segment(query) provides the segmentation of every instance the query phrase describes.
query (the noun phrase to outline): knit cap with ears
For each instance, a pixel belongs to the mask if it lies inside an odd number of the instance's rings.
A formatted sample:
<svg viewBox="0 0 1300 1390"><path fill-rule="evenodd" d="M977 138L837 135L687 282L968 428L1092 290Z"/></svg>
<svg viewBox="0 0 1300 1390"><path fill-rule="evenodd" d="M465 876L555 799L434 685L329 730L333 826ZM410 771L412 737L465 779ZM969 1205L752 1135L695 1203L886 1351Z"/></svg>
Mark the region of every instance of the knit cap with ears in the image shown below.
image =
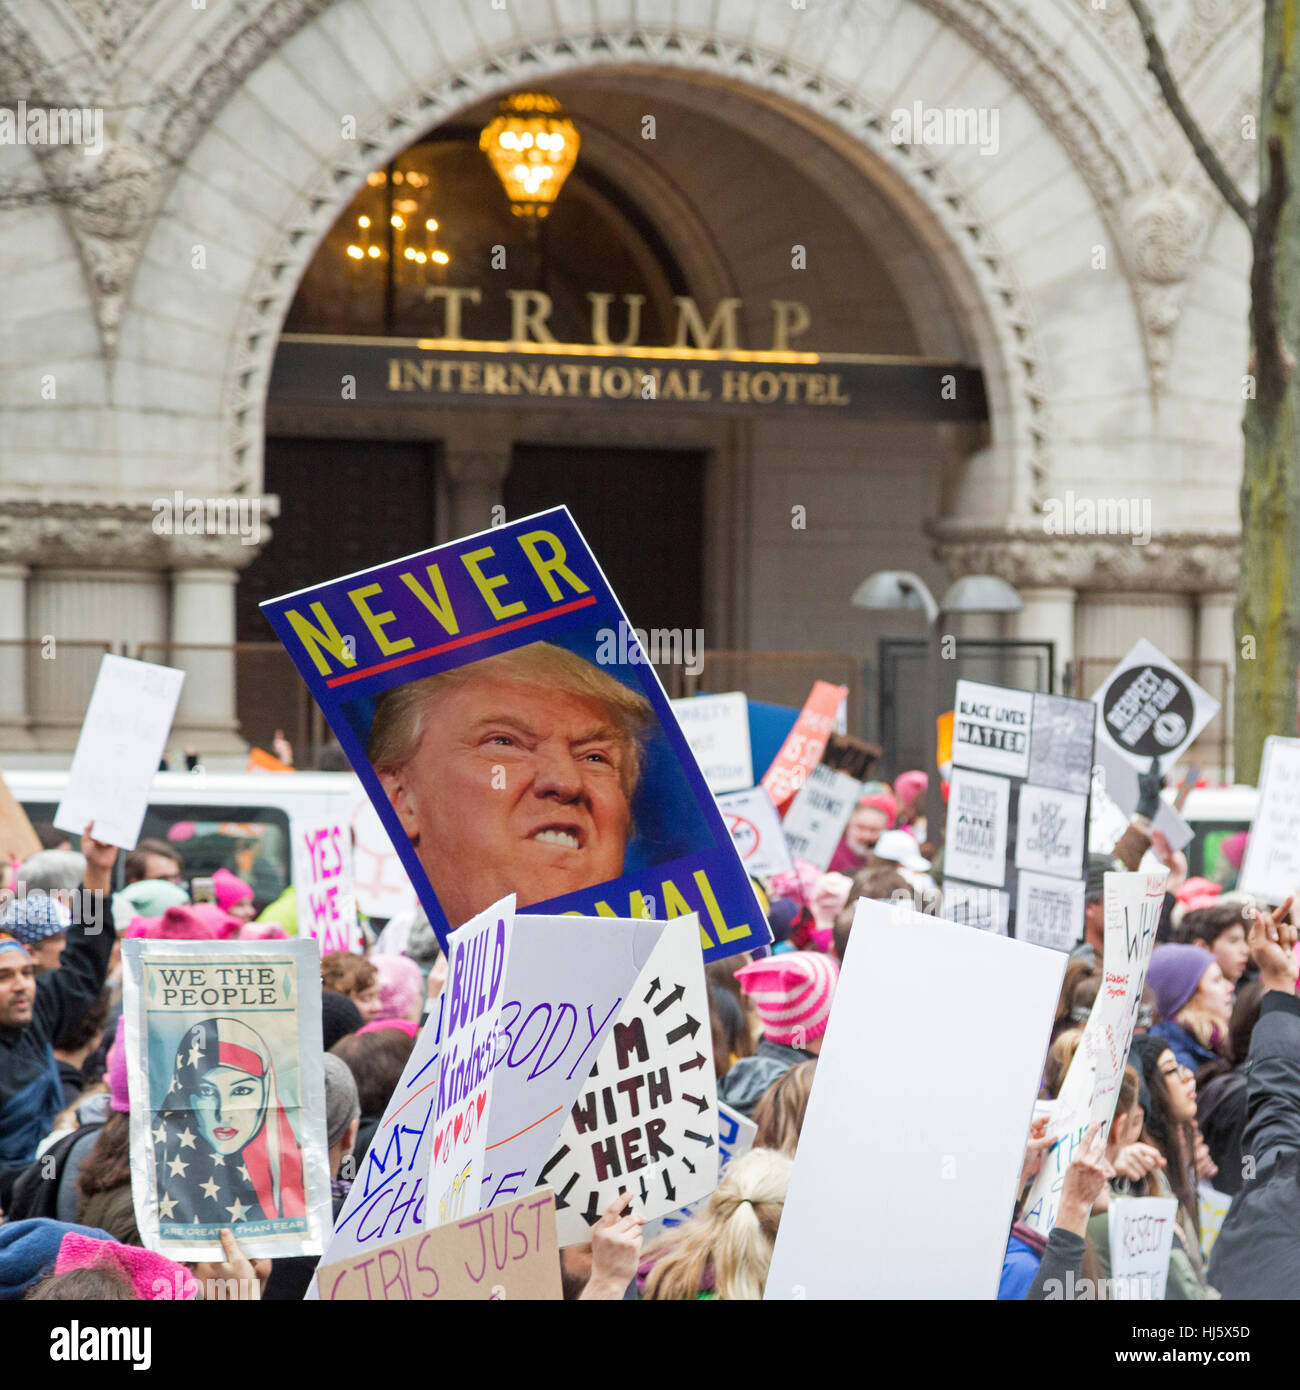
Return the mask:
<svg viewBox="0 0 1300 1390"><path fill-rule="evenodd" d="M746 995L753 1001L767 1039L778 1044L801 1046L822 1036L826 1030L838 975L838 965L832 957L815 952L801 951L785 953L754 962L736 972L736 977Z"/></svg>

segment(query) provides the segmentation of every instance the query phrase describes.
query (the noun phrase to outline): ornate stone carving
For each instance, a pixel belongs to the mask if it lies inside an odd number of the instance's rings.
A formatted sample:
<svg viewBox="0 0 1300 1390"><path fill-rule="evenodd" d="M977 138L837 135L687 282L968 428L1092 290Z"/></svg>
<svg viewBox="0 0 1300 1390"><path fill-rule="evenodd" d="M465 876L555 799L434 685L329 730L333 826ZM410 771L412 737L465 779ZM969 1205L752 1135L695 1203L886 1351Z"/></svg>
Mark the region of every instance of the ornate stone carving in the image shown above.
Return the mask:
<svg viewBox="0 0 1300 1390"><path fill-rule="evenodd" d="M9 500L0 502L0 563L15 563L39 568L72 567L132 568L154 570L209 567L238 570L251 563L271 535L269 527L261 523L256 544L245 544L240 534L159 534L154 528L159 515L152 504L85 504ZM256 499L268 516L278 513L278 498Z"/></svg>
<svg viewBox="0 0 1300 1390"><path fill-rule="evenodd" d="M63 4L78 20L93 44L101 60L107 63L114 57L122 44L152 7L153 0L63 0Z"/></svg>
<svg viewBox="0 0 1300 1390"><path fill-rule="evenodd" d="M1173 332L1181 312L1185 283L1197 261L1204 224L1202 210L1189 194L1177 188L1164 188L1142 200L1133 213L1130 226L1133 263L1137 292L1153 385L1158 391L1163 388Z"/></svg>
<svg viewBox="0 0 1300 1390"><path fill-rule="evenodd" d="M1239 538L1227 533L1186 532L1154 537L1146 545L1136 545L1128 536L1058 536L1023 524L1003 527L967 527L941 521L928 528L934 553L954 580L966 574L992 573L1018 588L1067 588L1085 591L1116 591L1190 593L1234 590L1239 570Z"/></svg>

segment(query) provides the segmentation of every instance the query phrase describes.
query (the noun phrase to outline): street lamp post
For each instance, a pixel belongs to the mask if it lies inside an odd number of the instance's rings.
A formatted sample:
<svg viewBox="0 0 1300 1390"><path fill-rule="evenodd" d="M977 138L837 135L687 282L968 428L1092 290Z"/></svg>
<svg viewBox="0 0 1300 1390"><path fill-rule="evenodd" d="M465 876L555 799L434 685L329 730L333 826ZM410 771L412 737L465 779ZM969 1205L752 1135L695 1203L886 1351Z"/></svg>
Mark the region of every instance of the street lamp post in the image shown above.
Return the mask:
<svg viewBox="0 0 1300 1390"><path fill-rule="evenodd" d="M912 571L877 571L867 577L854 592L850 601L856 607L871 610L921 610L925 615L929 630L926 677L929 688L929 722L927 733L933 753L928 760L927 839L938 847L943 843L944 821L937 739L938 720L943 712L942 646L944 618L961 614L1018 612L1024 606L1015 588L993 575L967 575L956 581L947 591L941 603L937 603L924 581Z"/></svg>

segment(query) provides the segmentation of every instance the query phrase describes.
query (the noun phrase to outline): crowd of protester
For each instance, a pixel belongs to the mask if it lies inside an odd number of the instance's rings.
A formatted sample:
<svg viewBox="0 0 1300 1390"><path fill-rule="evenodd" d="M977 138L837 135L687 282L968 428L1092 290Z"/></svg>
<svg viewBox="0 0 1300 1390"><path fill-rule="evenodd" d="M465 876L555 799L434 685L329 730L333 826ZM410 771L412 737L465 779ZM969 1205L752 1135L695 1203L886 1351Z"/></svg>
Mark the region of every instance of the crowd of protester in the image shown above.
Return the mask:
<svg viewBox="0 0 1300 1390"><path fill-rule="evenodd" d="M1114 1198L1142 1194L1176 1199L1177 1221L1166 1286L1167 1299L1270 1298L1300 1286L1300 1006L1290 901L1273 913L1225 883L1186 877L1186 862L1138 820L1111 853L1088 856L1083 937L1069 959L1046 1051L1040 1107L1055 1103L1102 983L1104 873L1136 867L1149 850L1170 870L1157 938L1111 1125L1089 1129L1064 1173L1054 1227L1046 1233L1022 1220L1021 1204L1053 1143L1047 1112L1032 1120L998 1297L1029 1300L1059 1297L1061 1289L1106 1290L1111 1280L1108 1213ZM166 841L146 840L125 858L125 887L110 891L118 852L87 834L76 852L60 833L41 827L45 849L10 874L25 887L0 917L0 1299L118 1299L223 1296L300 1300L308 1291L315 1259L247 1260L232 1231L222 1233L223 1259L186 1267L142 1248L132 1196L129 1108L118 936L216 942L284 937L295 929L291 895L259 904L250 885L225 867L212 875L212 902L191 902L182 854ZM587 1243L561 1252L564 1296L576 1299L760 1299L860 897L939 911L942 857L926 836L926 775L906 772L892 784L869 784L826 874L806 866L760 885L776 941L759 959L741 955L706 967L718 1099L757 1125L753 1147L723 1168L717 1188L690 1216L649 1241L626 1193L608 1206ZM336 1217L447 974L447 961L420 909L399 920L365 924L366 951L325 955L321 963L327 1137ZM1207 1185L1232 1202L1215 1241L1202 1227L1201 1192Z"/></svg>

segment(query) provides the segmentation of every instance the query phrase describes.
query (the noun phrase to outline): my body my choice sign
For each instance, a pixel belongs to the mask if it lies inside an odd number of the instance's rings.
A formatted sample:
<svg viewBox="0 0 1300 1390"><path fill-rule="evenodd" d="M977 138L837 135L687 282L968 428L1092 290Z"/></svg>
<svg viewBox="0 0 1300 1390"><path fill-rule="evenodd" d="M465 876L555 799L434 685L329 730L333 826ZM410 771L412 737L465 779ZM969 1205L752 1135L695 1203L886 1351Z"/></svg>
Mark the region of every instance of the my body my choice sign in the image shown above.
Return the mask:
<svg viewBox="0 0 1300 1390"><path fill-rule="evenodd" d="M590 916L671 918L698 912L704 958L715 960L768 943L771 934L732 840L645 653L567 509L560 508L262 604L365 786L444 947L449 933L507 894L516 892L519 908Z"/></svg>

